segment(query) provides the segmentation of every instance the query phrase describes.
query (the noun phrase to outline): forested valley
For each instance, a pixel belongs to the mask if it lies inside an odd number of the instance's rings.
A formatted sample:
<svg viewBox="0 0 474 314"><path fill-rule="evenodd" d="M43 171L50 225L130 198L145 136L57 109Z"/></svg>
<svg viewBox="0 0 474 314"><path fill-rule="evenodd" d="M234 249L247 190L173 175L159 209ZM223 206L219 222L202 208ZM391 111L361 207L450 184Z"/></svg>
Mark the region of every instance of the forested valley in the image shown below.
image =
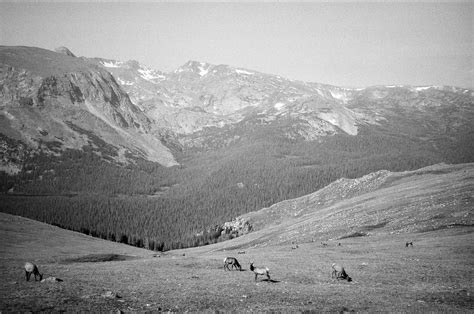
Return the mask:
<svg viewBox="0 0 474 314"><path fill-rule="evenodd" d="M313 142L276 139L268 140L244 140L214 151L190 152L181 154L179 166L167 168L151 162L137 159L127 164L113 163L114 150L99 151L84 147L82 151L68 150L56 156L37 153L26 158L21 172L13 176L0 171L0 178L2 193L0 197L1 211L23 216L94 236L159 251L207 244L228 239L221 235L220 225L242 214L269 206L280 201L297 197L313 192L340 178L355 178L382 169L394 171L411 170L437 163L458 163L474 161L474 149L469 144L472 134L459 135L456 144L451 139L430 141L391 134L376 128L361 128L360 135L352 136L343 134L325 137Z"/></svg>

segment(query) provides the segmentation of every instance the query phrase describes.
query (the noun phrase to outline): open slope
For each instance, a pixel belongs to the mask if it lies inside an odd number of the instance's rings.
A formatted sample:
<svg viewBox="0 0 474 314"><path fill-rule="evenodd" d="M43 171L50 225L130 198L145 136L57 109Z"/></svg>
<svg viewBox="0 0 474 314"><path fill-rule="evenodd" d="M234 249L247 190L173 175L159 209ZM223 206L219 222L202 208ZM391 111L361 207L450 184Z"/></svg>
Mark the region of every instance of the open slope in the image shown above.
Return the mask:
<svg viewBox="0 0 474 314"><path fill-rule="evenodd" d="M474 311L472 276L474 263L472 206L473 202L474 166L469 164L452 166L443 165L412 172L375 175L360 182L342 180L312 195L272 207L281 219L273 219L270 224L261 224L261 229L236 239L198 248L170 251L157 256L152 252L93 238L30 220L0 213L0 230L0 311L80 310L161 310L184 311L188 310L267 311L415 311ZM25 282L22 265L25 260L34 261L46 275L64 279L59 283ZM330 278L330 266L333 261L343 264L354 282L337 281ZM260 279L256 282L247 267L250 261L270 268L271 282ZM236 256L246 271L224 272L222 261L225 256ZM340 238L362 230L366 232L366 236ZM270 210L266 209L254 214L254 219ZM413 241L413 247L405 247L405 241ZM337 196L342 185L347 193ZM315 198L321 201L321 207L315 206Z"/></svg>
<svg viewBox="0 0 474 314"><path fill-rule="evenodd" d="M241 219L248 220L255 229L262 229L261 233L272 242L305 241L313 239L334 239L355 234L362 236L377 234L389 234L411 232L418 232L463 226L474 227L474 219L472 210L474 203L474 164L449 165L439 164L413 171L399 172L380 171L355 179L340 179L312 194L278 203L270 207L243 215ZM283 234L280 229L286 230Z"/></svg>

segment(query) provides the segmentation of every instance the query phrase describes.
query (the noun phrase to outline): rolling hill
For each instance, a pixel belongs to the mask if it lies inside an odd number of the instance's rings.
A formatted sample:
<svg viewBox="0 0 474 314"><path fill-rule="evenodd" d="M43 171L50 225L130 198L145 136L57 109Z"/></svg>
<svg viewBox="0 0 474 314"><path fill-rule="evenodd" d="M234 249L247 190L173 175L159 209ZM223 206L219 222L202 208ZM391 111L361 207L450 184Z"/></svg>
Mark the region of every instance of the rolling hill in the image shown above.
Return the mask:
<svg viewBox="0 0 474 314"><path fill-rule="evenodd" d="M368 312L391 311L416 312L468 312L473 310L472 263L474 165L438 165L408 172L379 172L354 180L342 179L310 195L281 203L245 216L259 226L255 231L232 240L201 247L170 251L158 254L122 244L106 241L16 216L0 213L0 278L1 282L0 307L2 311L253 311L291 312L295 311ZM35 262L44 276L60 278L62 282L26 282L22 266L26 260ZM330 278L332 262L341 263L353 279L351 283ZM272 280L260 279L256 280L247 267L252 260L256 265L269 267ZM227 256L237 256L245 271L224 271L222 261ZM413 247L405 247L407 241L413 242Z"/></svg>

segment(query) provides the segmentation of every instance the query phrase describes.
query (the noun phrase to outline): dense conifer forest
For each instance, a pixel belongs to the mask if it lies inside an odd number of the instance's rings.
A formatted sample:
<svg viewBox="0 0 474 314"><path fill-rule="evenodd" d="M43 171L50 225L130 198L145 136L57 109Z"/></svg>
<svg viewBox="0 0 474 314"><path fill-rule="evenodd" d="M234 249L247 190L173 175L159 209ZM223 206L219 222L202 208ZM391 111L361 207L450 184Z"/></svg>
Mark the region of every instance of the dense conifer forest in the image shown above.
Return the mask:
<svg viewBox="0 0 474 314"><path fill-rule="evenodd" d="M83 151L69 150L57 156L38 153L25 158L23 170L14 176L0 171L0 180L3 193L0 197L1 211L27 217L94 236L160 251L191 246L203 245L224 239L218 226L242 214L269 206L280 201L297 197L313 192L342 177L355 178L382 169L394 171L411 170L440 162L457 163L474 161L473 145L467 145L473 134L459 136L461 142L455 143L449 140L430 141L394 135L380 130L362 128L359 136L339 135L324 137L314 142L280 140L282 139L242 141L215 151L182 153L179 166L167 168L154 163L138 159L125 165L113 161L114 150L104 146L102 152L84 147Z"/></svg>

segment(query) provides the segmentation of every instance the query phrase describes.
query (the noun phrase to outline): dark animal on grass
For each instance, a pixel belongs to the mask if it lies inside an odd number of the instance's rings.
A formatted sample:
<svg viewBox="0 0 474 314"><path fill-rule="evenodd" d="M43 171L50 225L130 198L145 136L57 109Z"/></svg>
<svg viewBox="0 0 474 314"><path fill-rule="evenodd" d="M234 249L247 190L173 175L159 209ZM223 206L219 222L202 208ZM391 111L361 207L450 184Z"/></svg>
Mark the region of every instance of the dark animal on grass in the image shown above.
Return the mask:
<svg viewBox="0 0 474 314"><path fill-rule="evenodd" d="M247 252L243 251L238 251L238 254L245 254Z"/></svg>
<svg viewBox="0 0 474 314"><path fill-rule="evenodd" d="M269 271L268 267L256 267L252 264L254 263L252 261L250 264L250 270L254 272L255 276L255 281L257 281L257 277L260 275L266 275L269 281L270 279Z"/></svg>
<svg viewBox="0 0 474 314"><path fill-rule="evenodd" d="M336 279L340 279L347 280L348 282L352 281L352 278L348 276L345 270L341 265L334 263L332 265L333 272L332 270L331 277L331 278L336 277Z"/></svg>
<svg viewBox="0 0 474 314"><path fill-rule="evenodd" d="M242 271L242 270L241 266L236 258L232 257L226 257L224 260L224 270L226 270L226 269L230 271L231 270L234 268L240 270L238 271ZM231 265L230 269L229 266L229 265Z"/></svg>
<svg viewBox="0 0 474 314"><path fill-rule="evenodd" d="M324 246L328 246L328 244L323 242L321 242L321 244L324 248Z"/></svg>
<svg viewBox="0 0 474 314"><path fill-rule="evenodd" d="M32 273L35 277L35 281L37 281L37 276L39 277L39 281L41 281L43 277L43 276L39 271L37 265L34 264L30 262L26 262L24 266L26 278L26 281L29 281Z"/></svg>
<svg viewBox="0 0 474 314"><path fill-rule="evenodd" d="M406 247L409 247L411 245L413 248L413 242L406 242Z"/></svg>

